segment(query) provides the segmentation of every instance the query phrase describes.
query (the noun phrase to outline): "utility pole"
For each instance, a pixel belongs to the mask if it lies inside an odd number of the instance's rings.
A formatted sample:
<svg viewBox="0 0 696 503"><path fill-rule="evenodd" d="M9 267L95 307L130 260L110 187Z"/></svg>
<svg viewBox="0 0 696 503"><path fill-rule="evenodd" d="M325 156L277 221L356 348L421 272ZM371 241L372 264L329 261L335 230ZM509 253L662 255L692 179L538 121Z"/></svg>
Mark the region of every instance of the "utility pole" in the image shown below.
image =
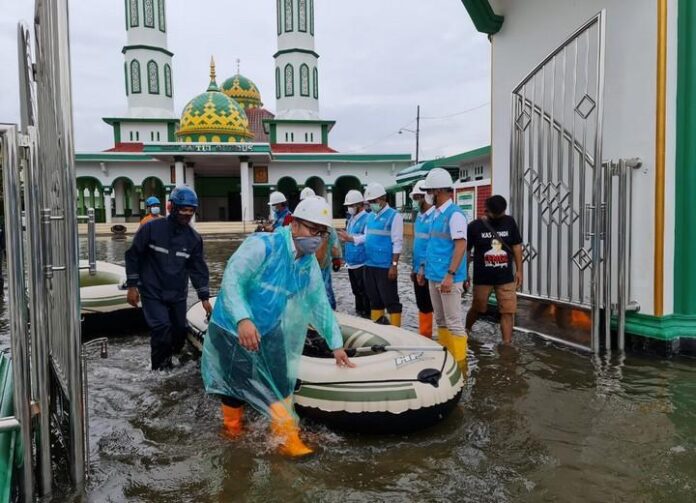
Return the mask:
<svg viewBox="0 0 696 503"><path fill-rule="evenodd" d="M417 108L417 116L416 137L416 154L415 159L417 165L419 162L419 147L420 125L420 105L418 105Z"/></svg>

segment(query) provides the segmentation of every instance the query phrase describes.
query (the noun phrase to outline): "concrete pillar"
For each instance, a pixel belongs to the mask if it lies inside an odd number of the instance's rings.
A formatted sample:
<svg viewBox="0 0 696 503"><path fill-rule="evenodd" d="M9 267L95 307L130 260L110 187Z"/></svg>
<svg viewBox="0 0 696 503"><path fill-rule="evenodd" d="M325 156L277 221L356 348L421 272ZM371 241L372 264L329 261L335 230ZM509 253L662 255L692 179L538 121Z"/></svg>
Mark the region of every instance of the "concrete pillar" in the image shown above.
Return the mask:
<svg viewBox="0 0 696 503"><path fill-rule="evenodd" d="M105 221L107 223L112 223L112 194L110 188L105 188L103 194L104 199Z"/></svg>
<svg viewBox="0 0 696 503"><path fill-rule="evenodd" d="M325 188L326 192L326 199L329 206L329 209L332 220L334 218L333 211L333 186L329 185L328 184Z"/></svg>
<svg viewBox="0 0 696 503"><path fill-rule="evenodd" d="M165 186L165 194L164 211L164 215L167 216L169 215L169 210L168 212L171 192L172 191L174 187L170 186Z"/></svg>
<svg viewBox="0 0 696 503"><path fill-rule="evenodd" d="M253 208L253 196L248 158L240 158L240 170L242 218L243 221L251 221L254 219Z"/></svg>
<svg viewBox="0 0 696 503"><path fill-rule="evenodd" d="M115 210L116 216L123 216L125 209L125 201L124 182L119 180L114 186Z"/></svg>
<svg viewBox="0 0 696 503"><path fill-rule="evenodd" d="M176 156L175 159L175 186L184 185L184 170L185 168L183 158Z"/></svg>
<svg viewBox="0 0 696 503"><path fill-rule="evenodd" d="M137 216L141 215L140 204L140 199L141 199L140 195L142 190L141 187L134 187L131 194L131 208L133 216Z"/></svg>

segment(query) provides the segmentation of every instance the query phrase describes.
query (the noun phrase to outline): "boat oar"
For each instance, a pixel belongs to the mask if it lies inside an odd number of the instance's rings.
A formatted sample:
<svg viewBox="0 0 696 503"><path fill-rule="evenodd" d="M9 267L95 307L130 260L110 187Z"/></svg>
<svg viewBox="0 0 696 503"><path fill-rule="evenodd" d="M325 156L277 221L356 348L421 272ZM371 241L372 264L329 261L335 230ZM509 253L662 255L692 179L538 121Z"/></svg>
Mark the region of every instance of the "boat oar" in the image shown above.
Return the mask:
<svg viewBox="0 0 696 503"><path fill-rule="evenodd" d="M362 353L380 353L389 351L408 352L442 352L448 350L444 347L436 347L434 346L418 347L396 346L386 345L374 345L367 347L345 349L350 358Z"/></svg>

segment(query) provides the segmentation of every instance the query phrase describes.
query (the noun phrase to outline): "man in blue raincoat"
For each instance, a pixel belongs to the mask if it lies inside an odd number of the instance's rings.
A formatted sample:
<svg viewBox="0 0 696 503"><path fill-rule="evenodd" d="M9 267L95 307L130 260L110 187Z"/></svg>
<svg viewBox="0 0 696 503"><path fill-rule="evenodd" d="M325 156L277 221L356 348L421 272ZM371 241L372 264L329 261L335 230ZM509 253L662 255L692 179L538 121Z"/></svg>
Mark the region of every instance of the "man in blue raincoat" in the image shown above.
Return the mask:
<svg viewBox="0 0 696 503"><path fill-rule="evenodd" d="M298 366L309 324L325 338L339 366L354 367L344 350L340 329L328 301L320 269L314 254L332 225L328 204L320 198L308 198L298 204L291 224L272 233L258 233L247 238L229 260L204 343L201 371L207 392L221 397L224 431L230 437L238 436L242 430L243 405L247 403L271 419L271 432L277 438L282 453L289 456L303 456L313 452L301 439L291 400L296 381Z"/></svg>
<svg viewBox="0 0 696 503"><path fill-rule="evenodd" d="M151 221L139 229L125 255L128 292L127 302L136 308L141 298L144 317L151 330L151 362L153 371L172 368L172 356L184 348L187 327L186 318L186 306L189 277L195 288L199 298L208 313L212 310L209 300L209 272L203 256L203 243L199 234L189 225L198 205L198 198L192 189L182 186L171 192L172 213L166 218L161 218Z"/></svg>

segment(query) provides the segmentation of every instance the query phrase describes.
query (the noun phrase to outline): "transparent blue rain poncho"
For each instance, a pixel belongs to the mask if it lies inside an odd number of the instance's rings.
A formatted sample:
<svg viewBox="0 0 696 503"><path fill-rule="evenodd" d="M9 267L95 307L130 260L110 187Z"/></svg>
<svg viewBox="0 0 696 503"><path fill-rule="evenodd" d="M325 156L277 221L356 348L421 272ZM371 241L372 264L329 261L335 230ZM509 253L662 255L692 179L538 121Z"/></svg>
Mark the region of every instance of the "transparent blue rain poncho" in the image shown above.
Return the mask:
<svg viewBox="0 0 696 503"><path fill-rule="evenodd" d="M296 259L289 226L270 234L261 233L250 236L229 259L205 339L201 369L206 393L231 397L243 401L269 416L269 406L290 396L293 392L308 325L312 326L327 342L332 350L343 346L341 332L328 301L318 263L313 255ZM255 324L260 335L260 348L258 352L247 351L238 342L237 323L248 318Z"/></svg>

